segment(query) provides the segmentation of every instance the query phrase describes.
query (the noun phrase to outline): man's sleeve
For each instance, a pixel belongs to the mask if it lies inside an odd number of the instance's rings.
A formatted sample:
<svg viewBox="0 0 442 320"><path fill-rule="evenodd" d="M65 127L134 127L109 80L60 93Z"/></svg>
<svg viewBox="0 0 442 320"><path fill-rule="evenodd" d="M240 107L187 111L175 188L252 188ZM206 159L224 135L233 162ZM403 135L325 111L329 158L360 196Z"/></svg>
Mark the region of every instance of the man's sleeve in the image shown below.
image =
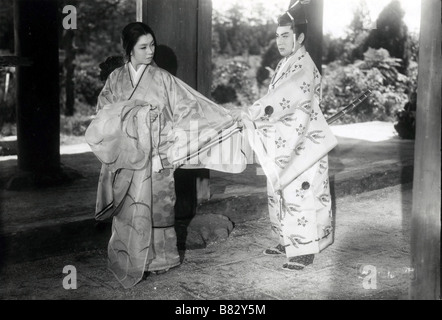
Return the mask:
<svg viewBox="0 0 442 320"><path fill-rule="evenodd" d="M320 76L314 68L307 66L295 72L291 73L284 82L250 107L243 120L251 146L255 152L264 171L275 191L281 190L323 157L336 146L337 142L328 125L319 107L320 95Z"/></svg>

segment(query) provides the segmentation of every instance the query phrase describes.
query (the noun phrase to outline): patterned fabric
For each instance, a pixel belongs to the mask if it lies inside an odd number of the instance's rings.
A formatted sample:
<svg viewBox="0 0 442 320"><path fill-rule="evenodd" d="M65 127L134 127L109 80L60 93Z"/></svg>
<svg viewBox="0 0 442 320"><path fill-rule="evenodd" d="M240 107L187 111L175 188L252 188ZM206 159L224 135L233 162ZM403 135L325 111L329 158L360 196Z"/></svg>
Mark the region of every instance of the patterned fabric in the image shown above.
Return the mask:
<svg viewBox="0 0 442 320"><path fill-rule="evenodd" d="M279 63L270 85L268 94L253 104L242 117L249 141L267 177L269 210L272 229L282 245L286 248L286 256L290 257L318 253L333 242L331 215L331 201L328 180L328 152L338 144L320 109L321 95L321 77L308 53L301 47L297 52Z"/></svg>
<svg viewBox="0 0 442 320"><path fill-rule="evenodd" d="M142 279L145 270L151 271L168 269L179 264L179 257L176 246L176 236L174 228L174 213L175 195L173 173L178 166L185 168L205 168L235 173L243 171L246 166L246 159L241 151L242 137L236 124L225 109L215 104L164 70L151 65L146 68L138 83L134 83L127 64L111 73L98 99L97 114L86 131L86 140L97 157L102 163L97 195L97 202L95 218L101 220L112 218L112 234L108 247L108 266L125 288L130 288Z"/></svg>

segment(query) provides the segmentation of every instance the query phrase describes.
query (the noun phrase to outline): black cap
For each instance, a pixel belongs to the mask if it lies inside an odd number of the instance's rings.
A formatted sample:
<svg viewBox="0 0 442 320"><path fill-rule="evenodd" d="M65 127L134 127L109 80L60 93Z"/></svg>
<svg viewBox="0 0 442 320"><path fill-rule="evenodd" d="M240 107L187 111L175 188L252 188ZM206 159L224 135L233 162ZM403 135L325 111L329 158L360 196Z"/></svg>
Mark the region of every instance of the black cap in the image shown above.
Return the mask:
<svg viewBox="0 0 442 320"><path fill-rule="evenodd" d="M296 1L284 14L279 17L278 21L278 25L282 26L283 25L287 25L292 24L296 25L307 24L308 22L307 20L305 11L304 6L300 1Z"/></svg>

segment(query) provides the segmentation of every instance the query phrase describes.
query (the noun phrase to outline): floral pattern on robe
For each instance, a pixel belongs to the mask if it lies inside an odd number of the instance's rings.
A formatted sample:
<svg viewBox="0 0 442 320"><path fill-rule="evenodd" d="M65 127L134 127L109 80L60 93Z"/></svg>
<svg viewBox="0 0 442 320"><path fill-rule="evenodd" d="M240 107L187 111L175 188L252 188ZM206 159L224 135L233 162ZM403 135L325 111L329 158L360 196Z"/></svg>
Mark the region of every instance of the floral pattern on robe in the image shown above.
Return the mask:
<svg viewBox="0 0 442 320"><path fill-rule="evenodd" d="M250 145L255 152L267 178L268 186L269 210L272 229L282 245L286 248L287 257L316 253L332 243L331 202L328 181L328 161L327 154L338 144L320 109L321 95L321 76L305 48L301 47L297 52L280 62L270 84L268 94L254 103L243 115L243 120Z"/></svg>

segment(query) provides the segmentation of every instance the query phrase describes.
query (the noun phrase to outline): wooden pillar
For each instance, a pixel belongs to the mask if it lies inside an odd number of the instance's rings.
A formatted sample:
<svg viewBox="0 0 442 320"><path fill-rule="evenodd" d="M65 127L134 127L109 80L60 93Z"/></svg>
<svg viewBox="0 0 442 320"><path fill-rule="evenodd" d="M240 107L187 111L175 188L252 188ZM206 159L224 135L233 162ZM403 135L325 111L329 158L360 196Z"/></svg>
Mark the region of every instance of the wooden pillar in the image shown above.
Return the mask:
<svg viewBox="0 0 442 320"><path fill-rule="evenodd" d="M322 74L322 54L323 32L323 0L311 0L309 4L305 4L304 6L306 13L308 23L307 32L307 37L305 46L316 66ZM291 0L289 7L294 4L298 0Z"/></svg>
<svg viewBox="0 0 442 320"><path fill-rule="evenodd" d="M442 62L441 49L441 0L423 0L422 4L419 49L418 87L417 102L416 131L412 213L411 228L411 266L414 271L410 289L410 299L440 300L440 271L441 204L440 206L441 192L441 89Z"/></svg>
<svg viewBox="0 0 442 320"><path fill-rule="evenodd" d="M148 0L137 0L137 20L147 23L154 31L159 46L158 50L168 55L157 56L156 62L159 66L169 71L201 93L210 97L211 74L211 32L212 4L210 0L170 0L166 1ZM175 173L177 198L176 211L177 217L190 217L195 214L197 204L210 198L209 171L205 169L197 170L178 169Z"/></svg>
<svg viewBox="0 0 442 320"><path fill-rule="evenodd" d="M70 29L64 31L62 38L62 44L65 51L65 57L63 65L65 70L65 91L66 95L65 112L65 116L73 116L75 112L75 83L74 79L75 65L74 63L76 54L76 49L74 44L75 34L74 30Z"/></svg>
<svg viewBox="0 0 442 320"><path fill-rule="evenodd" d="M17 127L18 169L38 175L51 174L60 169L60 155L59 151L60 137L59 83L58 36L58 0L15 0L14 7L15 50L17 56L28 58L32 61L32 66L18 66L17 71Z"/></svg>
<svg viewBox="0 0 442 320"><path fill-rule="evenodd" d="M148 0L136 0L136 21L138 22L142 22L146 23L147 21L147 6Z"/></svg>
<svg viewBox="0 0 442 320"><path fill-rule="evenodd" d="M210 0L198 0L198 14L197 33L198 37L197 42L197 80L196 87L199 92L210 98L211 97L212 69L212 1ZM202 169L196 171L196 186L197 204L199 204L209 199L210 199L210 170Z"/></svg>

